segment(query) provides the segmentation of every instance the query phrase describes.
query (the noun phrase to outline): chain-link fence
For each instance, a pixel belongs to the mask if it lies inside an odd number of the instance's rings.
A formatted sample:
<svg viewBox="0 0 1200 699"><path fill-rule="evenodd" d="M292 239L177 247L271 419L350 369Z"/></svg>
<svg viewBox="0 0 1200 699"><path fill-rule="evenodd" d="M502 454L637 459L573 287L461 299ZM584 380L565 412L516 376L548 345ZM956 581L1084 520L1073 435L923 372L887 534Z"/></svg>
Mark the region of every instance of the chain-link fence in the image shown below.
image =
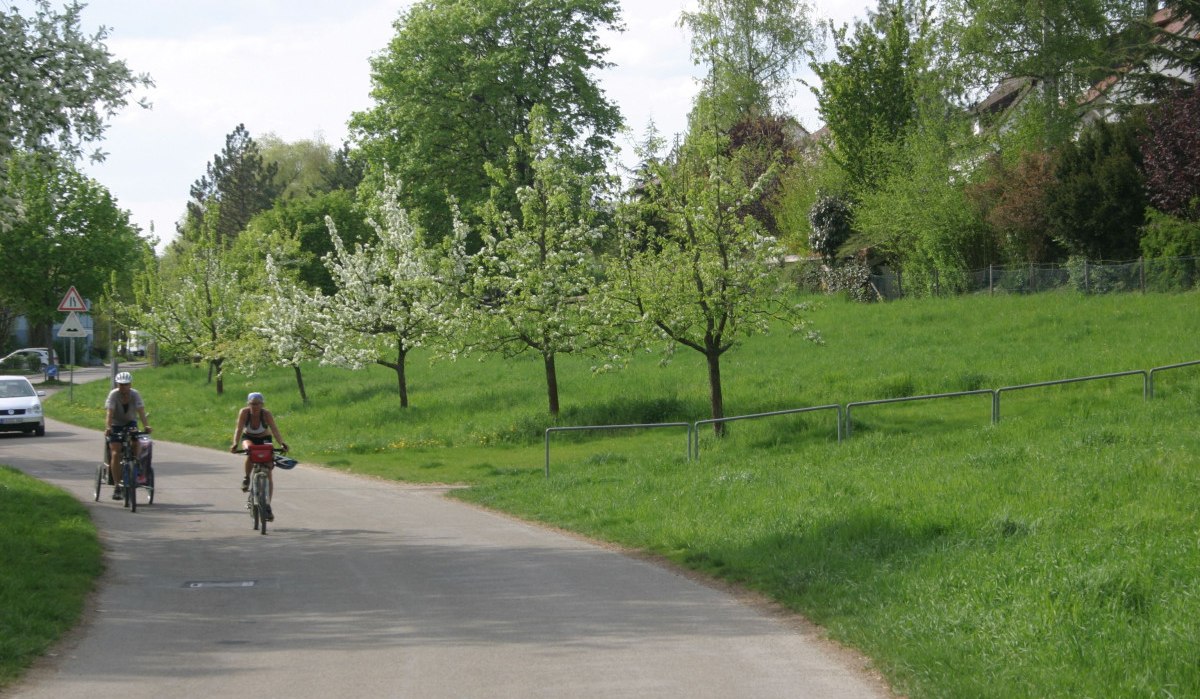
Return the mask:
<svg viewBox="0 0 1200 699"><path fill-rule="evenodd" d="M936 271L918 280L909 279L899 271L885 268L855 276L828 269L820 260L800 260L794 277L803 288L812 291L848 290L846 279L862 280L865 292L856 295L890 300L911 296L943 296L961 293L1037 293L1066 288L1089 294L1128 292L1174 292L1194 290L1200 282L1200 257L1144 259L1120 262L1093 262L1075 258L1064 264L1033 263L1020 265L997 265L970 271L952 280L944 279Z"/></svg>

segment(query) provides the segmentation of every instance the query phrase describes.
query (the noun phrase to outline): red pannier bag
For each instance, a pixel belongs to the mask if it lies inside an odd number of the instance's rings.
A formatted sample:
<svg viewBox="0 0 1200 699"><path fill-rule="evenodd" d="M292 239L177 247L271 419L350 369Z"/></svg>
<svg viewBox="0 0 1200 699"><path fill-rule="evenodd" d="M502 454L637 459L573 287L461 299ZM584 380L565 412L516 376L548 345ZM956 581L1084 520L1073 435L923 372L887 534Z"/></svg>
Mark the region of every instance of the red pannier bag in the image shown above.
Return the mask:
<svg viewBox="0 0 1200 699"><path fill-rule="evenodd" d="M257 463L270 464L273 460L273 445L269 444L250 444L247 452L251 463Z"/></svg>

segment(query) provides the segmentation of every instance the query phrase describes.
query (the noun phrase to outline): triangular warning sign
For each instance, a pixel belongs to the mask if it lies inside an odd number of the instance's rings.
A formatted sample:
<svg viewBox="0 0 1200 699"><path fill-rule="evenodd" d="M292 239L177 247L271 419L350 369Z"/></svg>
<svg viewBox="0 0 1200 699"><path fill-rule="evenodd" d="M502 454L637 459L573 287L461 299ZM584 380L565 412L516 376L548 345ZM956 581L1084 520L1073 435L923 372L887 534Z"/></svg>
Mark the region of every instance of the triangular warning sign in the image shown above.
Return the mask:
<svg viewBox="0 0 1200 699"><path fill-rule="evenodd" d="M86 312L88 309L82 298L73 285L70 288L58 306L58 310L64 312L72 312L81 311Z"/></svg>
<svg viewBox="0 0 1200 699"><path fill-rule="evenodd" d="M86 337L89 333L83 327L76 313L73 310L62 324L57 334L60 337Z"/></svg>

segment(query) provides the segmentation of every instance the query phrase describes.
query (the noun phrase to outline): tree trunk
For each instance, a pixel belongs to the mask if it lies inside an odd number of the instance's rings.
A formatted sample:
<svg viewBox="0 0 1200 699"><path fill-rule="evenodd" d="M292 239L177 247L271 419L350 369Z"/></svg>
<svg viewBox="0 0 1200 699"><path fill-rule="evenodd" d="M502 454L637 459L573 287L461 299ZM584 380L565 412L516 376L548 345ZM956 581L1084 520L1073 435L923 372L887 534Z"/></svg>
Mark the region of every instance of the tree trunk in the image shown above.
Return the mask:
<svg viewBox="0 0 1200 699"><path fill-rule="evenodd" d="M222 372L223 359L218 359L213 362L216 372L216 391L218 395L223 395L223 370Z"/></svg>
<svg viewBox="0 0 1200 699"><path fill-rule="evenodd" d="M297 364L293 366L299 391L303 403L308 403L308 399L306 394L301 367Z"/></svg>
<svg viewBox="0 0 1200 699"><path fill-rule="evenodd" d="M407 408L409 404L407 389L406 372L406 356L409 350L404 347L402 340L398 344L398 356L395 368L397 374L398 384L402 408Z"/></svg>
<svg viewBox="0 0 1200 699"><path fill-rule="evenodd" d="M710 389L711 411L711 419L719 419L724 417L723 400L720 371L720 353L714 349L709 349L706 353ZM713 424L715 436L722 437L725 433L725 423L718 422Z"/></svg>
<svg viewBox="0 0 1200 699"><path fill-rule="evenodd" d="M560 411L555 360L555 354L544 355L544 359L549 406L549 411L552 416L557 417Z"/></svg>

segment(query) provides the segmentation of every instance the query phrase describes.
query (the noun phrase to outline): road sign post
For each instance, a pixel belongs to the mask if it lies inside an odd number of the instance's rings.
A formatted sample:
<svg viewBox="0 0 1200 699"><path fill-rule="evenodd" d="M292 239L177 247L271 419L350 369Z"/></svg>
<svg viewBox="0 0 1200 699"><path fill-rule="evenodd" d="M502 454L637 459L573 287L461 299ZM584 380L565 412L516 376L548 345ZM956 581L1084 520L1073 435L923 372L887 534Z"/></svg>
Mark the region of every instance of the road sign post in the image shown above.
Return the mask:
<svg viewBox="0 0 1200 699"><path fill-rule="evenodd" d="M86 337L89 333L83 326L77 314L88 310L86 303L75 287L71 286L58 306L58 311L67 312L68 316L57 333L59 337L70 338L70 360L69 397L73 402L73 375L75 363L75 337Z"/></svg>

